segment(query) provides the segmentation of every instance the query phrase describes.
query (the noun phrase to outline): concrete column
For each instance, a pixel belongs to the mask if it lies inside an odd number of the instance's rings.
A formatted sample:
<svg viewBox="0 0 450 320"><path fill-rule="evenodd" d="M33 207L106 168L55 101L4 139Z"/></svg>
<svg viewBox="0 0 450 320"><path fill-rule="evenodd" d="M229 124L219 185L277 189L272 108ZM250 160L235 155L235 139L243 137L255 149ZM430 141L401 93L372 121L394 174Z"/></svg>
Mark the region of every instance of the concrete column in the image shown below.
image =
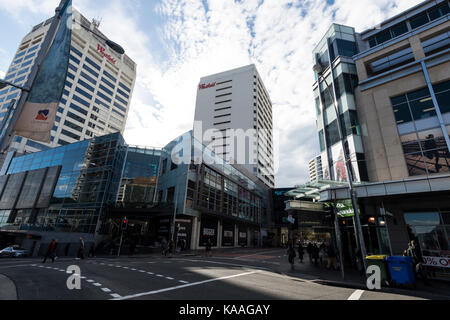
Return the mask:
<svg viewBox="0 0 450 320"><path fill-rule="evenodd" d="M199 229L200 229L198 225L199 224L199 220L198 217L194 217L192 221L192 225L191 242L191 249L193 250L197 250L198 248L198 239Z"/></svg>
<svg viewBox="0 0 450 320"><path fill-rule="evenodd" d="M413 36L408 39L410 43L411 48L413 52L415 60L420 60L425 58L425 54L419 37L417 36Z"/></svg>
<svg viewBox="0 0 450 320"><path fill-rule="evenodd" d="M237 247L238 245L239 234L238 233L238 227L235 223L234 228L234 246Z"/></svg>

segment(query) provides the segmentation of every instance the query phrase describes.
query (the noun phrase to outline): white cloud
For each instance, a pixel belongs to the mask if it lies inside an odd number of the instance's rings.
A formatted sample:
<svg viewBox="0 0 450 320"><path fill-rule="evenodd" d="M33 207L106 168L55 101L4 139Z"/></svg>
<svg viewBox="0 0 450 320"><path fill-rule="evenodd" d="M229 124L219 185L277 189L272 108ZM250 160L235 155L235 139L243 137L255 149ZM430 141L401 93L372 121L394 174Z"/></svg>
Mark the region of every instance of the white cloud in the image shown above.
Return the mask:
<svg viewBox="0 0 450 320"><path fill-rule="evenodd" d="M4 78L6 74L6 72L0 70L0 79L4 79Z"/></svg>
<svg viewBox="0 0 450 320"><path fill-rule="evenodd" d="M0 10L4 10L14 17L17 22L24 24L29 22L28 18L32 15L41 15L51 17L54 13L55 8L59 5L60 1L58 0L0 0Z"/></svg>

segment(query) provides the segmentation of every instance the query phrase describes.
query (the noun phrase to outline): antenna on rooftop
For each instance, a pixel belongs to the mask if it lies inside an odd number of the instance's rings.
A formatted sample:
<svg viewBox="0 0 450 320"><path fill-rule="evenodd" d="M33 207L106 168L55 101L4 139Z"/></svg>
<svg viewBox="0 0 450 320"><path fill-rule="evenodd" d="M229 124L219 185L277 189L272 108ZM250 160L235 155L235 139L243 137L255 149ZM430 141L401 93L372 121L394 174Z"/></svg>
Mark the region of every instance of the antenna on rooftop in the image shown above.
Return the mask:
<svg viewBox="0 0 450 320"><path fill-rule="evenodd" d="M101 23L101 19L97 19L93 18L92 21L92 25L97 29L98 29Z"/></svg>

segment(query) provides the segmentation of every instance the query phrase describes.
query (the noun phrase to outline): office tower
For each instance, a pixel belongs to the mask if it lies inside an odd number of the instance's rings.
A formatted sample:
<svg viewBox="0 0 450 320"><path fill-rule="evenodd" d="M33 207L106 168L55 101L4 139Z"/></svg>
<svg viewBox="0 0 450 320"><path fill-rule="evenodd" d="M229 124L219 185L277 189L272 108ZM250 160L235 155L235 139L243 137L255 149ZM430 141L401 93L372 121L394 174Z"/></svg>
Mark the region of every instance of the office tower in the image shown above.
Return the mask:
<svg viewBox="0 0 450 320"><path fill-rule="evenodd" d="M55 125L51 133L51 142L46 144L15 136L8 150L15 150L19 154L37 152L53 147L64 145L115 132L124 132L127 117L136 77L136 64L126 55L119 55L108 47L102 37L106 38L98 29L99 25L97 21L90 22L75 10L74 17L69 67L64 91L57 114ZM4 79L20 86L24 86L34 64L53 18L37 25L22 40ZM19 98L20 90L12 87L7 87L0 91L0 121L4 118L11 100Z"/></svg>
<svg viewBox="0 0 450 320"><path fill-rule="evenodd" d="M198 89L195 116L195 122L201 125L202 142L210 147L219 155L232 164L243 167L252 174L256 176L269 187L273 187L275 183L274 176L273 133L272 104L267 91L255 66L250 65L201 78ZM212 130L215 135L208 135L207 132ZM243 139L243 133L247 134L247 140Z"/></svg>

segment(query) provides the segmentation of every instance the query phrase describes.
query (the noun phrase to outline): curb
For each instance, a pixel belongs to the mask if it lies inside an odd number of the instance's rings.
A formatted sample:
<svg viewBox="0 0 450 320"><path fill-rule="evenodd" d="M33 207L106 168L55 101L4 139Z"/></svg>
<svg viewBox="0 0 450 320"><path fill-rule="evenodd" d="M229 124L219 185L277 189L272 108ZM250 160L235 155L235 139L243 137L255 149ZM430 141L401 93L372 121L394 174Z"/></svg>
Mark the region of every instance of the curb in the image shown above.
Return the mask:
<svg viewBox="0 0 450 320"><path fill-rule="evenodd" d="M0 300L18 300L16 287L12 280L11 280L7 277L4 275L0 274Z"/></svg>

